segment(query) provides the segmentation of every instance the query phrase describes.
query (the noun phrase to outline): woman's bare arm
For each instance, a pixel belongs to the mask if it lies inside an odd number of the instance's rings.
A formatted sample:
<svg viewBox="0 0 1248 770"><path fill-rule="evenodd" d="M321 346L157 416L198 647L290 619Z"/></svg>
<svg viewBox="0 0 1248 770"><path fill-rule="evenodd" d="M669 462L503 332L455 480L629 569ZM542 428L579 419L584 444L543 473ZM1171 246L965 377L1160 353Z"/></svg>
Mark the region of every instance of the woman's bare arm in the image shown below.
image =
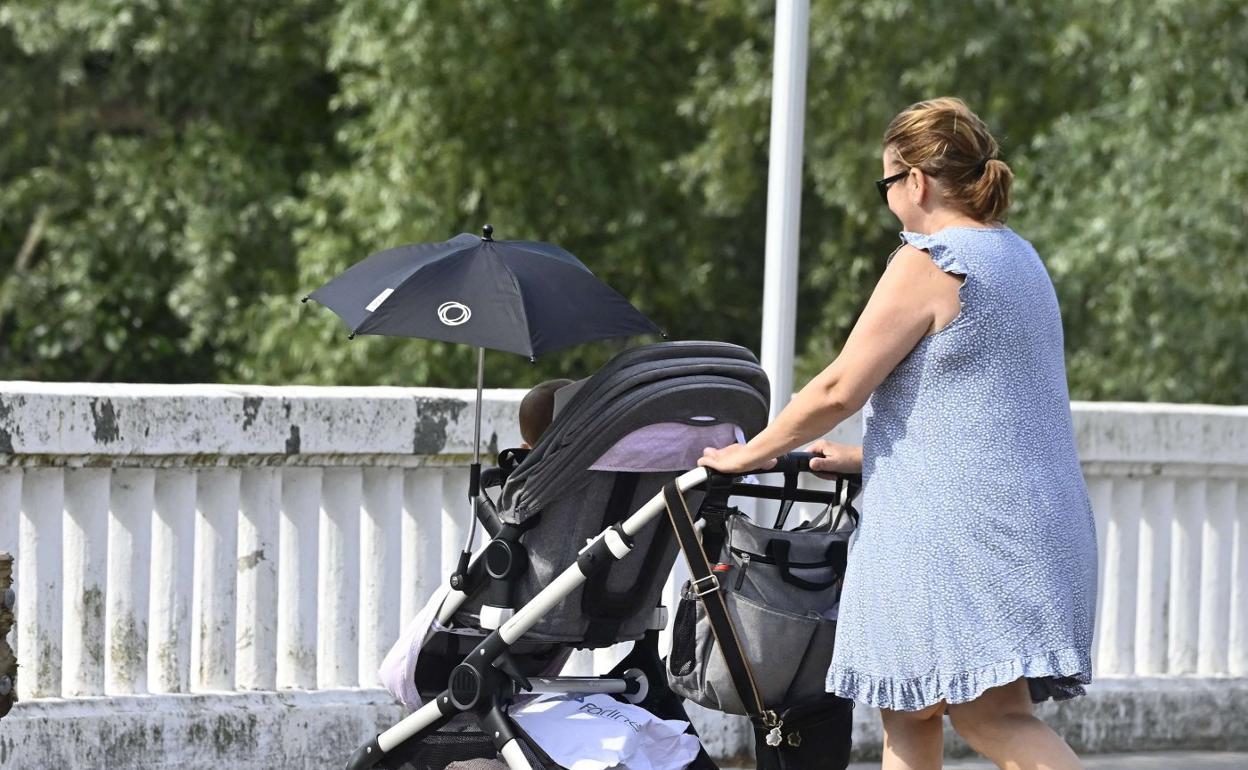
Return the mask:
<svg viewBox="0 0 1248 770"><path fill-rule="evenodd" d="M961 279L940 270L925 253L907 244L898 251L879 281L839 356L797 394L774 421L749 443L718 450L708 448L699 464L725 472L736 472L762 467L767 461L822 436L862 407L871 393L923 337L946 322L951 300L956 308Z"/></svg>

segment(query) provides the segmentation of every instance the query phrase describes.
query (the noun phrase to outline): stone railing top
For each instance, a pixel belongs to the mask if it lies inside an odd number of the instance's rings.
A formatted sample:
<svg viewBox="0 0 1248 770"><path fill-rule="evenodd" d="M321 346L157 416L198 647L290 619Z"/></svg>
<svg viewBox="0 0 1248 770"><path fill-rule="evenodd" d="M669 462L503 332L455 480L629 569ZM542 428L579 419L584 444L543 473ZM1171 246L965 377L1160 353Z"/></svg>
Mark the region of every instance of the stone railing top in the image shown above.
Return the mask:
<svg viewBox="0 0 1248 770"><path fill-rule="evenodd" d="M56 383L0 381L0 456L197 456L207 461L220 456L318 456L396 455L461 461L472 452L474 390L466 389L353 387ZM1073 406L1080 459L1095 462L1220 464L1248 467L1248 406L1223 406L1103 402L1076 402ZM486 389L483 402L482 443L486 448L516 446L520 443L516 414L524 389ZM852 442L860 430L856 418L833 433L836 438Z"/></svg>
<svg viewBox="0 0 1248 770"><path fill-rule="evenodd" d="M1248 406L1225 406L1189 404L1101 402L1073 402L1072 409L1075 419L1076 440L1081 461L1088 462L1179 463L1248 466Z"/></svg>
<svg viewBox="0 0 1248 770"><path fill-rule="evenodd" d="M111 384L0 382L0 454L150 456L193 455L367 455L466 456L472 453L474 391L431 388ZM482 442L487 447L517 446L520 441L516 413L524 391L491 389L484 392Z"/></svg>

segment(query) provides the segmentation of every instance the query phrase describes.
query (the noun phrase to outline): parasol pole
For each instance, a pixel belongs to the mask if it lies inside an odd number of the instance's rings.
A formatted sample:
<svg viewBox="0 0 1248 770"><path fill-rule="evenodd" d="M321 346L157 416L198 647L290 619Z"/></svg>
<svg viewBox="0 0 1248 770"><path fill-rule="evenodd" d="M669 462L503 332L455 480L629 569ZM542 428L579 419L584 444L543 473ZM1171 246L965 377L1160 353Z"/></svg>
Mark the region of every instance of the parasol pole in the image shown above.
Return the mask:
<svg viewBox="0 0 1248 770"><path fill-rule="evenodd" d="M473 461L470 467L470 482L469 493L471 504L471 520L466 541L458 563L456 573L451 579L454 587L454 577L460 577L466 574L473 547L478 520L478 501L480 490L481 465L480 460L480 440L482 416L483 383L484 375L484 347L478 347L478 355L473 452Z"/></svg>

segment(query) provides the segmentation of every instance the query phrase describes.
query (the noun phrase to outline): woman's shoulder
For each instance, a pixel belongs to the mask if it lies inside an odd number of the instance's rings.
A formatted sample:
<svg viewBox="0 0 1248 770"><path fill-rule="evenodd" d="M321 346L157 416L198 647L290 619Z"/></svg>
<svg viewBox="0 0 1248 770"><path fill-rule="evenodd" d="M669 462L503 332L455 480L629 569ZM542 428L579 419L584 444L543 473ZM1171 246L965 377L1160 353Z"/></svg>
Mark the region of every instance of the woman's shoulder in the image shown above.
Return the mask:
<svg viewBox="0 0 1248 770"><path fill-rule="evenodd" d="M959 226L945 228L933 233L901 232L900 236L903 243L928 253L937 266L946 271L965 275L975 270L979 263L986 259L998 262L1003 255L1021 253L1034 254L1034 250L1028 242L1009 227L1001 226L967 227Z"/></svg>

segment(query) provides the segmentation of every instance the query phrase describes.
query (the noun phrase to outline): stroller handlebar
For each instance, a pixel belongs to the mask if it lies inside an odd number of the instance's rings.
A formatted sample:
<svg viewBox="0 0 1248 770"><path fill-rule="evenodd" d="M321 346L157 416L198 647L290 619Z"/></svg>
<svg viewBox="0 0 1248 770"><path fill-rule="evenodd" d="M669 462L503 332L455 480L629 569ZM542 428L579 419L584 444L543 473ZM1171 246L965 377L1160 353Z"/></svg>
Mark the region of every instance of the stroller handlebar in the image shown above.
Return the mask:
<svg viewBox="0 0 1248 770"><path fill-rule="evenodd" d="M713 476L727 476L738 477L774 473L794 474L801 473L814 473L810 466L811 460L817 457L823 457L822 453L808 452L791 452L777 458L775 464L770 468L747 471L741 473L725 474L708 468L709 474ZM820 472L849 482L853 485L861 485L861 473L830 473Z"/></svg>
<svg viewBox="0 0 1248 770"><path fill-rule="evenodd" d="M811 472L810 461L816 457L822 457L822 454L810 452L791 452L776 459L776 463L768 472L796 473Z"/></svg>

